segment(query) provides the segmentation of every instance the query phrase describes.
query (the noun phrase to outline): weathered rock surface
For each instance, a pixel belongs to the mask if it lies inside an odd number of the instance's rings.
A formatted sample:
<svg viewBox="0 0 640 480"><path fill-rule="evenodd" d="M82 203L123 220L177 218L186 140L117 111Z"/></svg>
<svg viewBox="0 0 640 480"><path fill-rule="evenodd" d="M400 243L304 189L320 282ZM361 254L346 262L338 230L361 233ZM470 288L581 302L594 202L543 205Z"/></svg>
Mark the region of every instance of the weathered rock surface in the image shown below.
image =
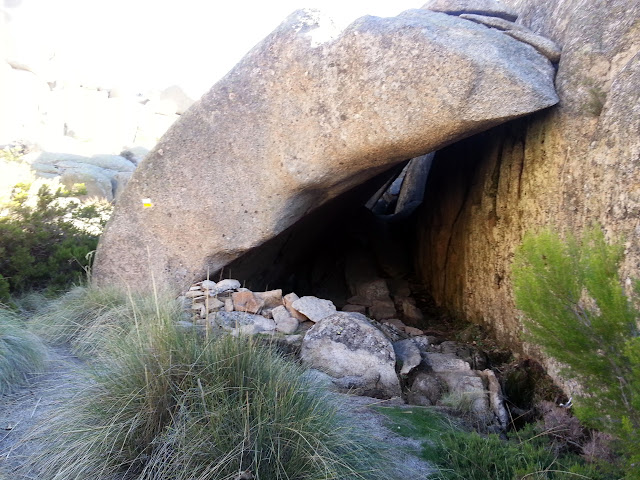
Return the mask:
<svg viewBox="0 0 640 480"><path fill-rule="evenodd" d="M501 1L497 0L430 0L421 8L454 15L466 14L477 14L497 17L512 21L516 20L518 15L516 11Z"/></svg>
<svg viewBox="0 0 640 480"><path fill-rule="evenodd" d="M418 261L423 279L437 304L464 318L489 325L505 345L515 349L520 344L528 353L536 354L521 343L519 316L514 306L511 273L513 254L526 231L549 226L578 233L595 222L601 223L609 238L625 238L625 256L621 272L623 279L640 277L640 233L637 222L640 211L640 135L640 32L637 21L640 16L640 3L632 0L593 2L588 0L508 1L521 12L520 21L537 33L550 38L563 47L556 81L562 102L552 110L493 130L436 153L419 222Z"/></svg>
<svg viewBox="0 0 640 480"><path fill-rule="evenodd" d="M530 45L551 61L555 63L559 61L561 57L561 50L556 43L540 35L520 29L506 30L504 33L522 42Z"/></svg>
<svg viewBox="0 0 640 480"><path fill-rule="evenodd" d="M507 20L498 17L474 14L461 14L459 18L462 18L494 28L504 31L509 30L517 30L530 31L529 29L523 26L512 21Z"/></svg>
<svg viewBox="0 0 640 480"><path fill-rule="evenodd" d="M276 323L276 330L285 334L292 334L298 329L299 323L297 319L291 316L286 308L282 305L273 309L272 313L274 322Z"/></svg>
<svg viewBox="0 0 640 480"><path fill-rule="evenodd" d="M145 288L151 273L178 289L213 272L286 229L311 210L403 160L429 152L474 133L557 103L551 63L532 49L500 33L459 18L423 10L410 10L395 18L362 17L332 40L320 41L329 32L312 13L296 12L253 50L175 123L134 173L101 240L92 276L98 284L127 283L133 288ZM206 233L193 242L193 234L205 225ZM151 199L154 207L142 209L143 198Z"/></svg>
<svg viewBox="0 0 640 480"><path fill-rule="evenodd" d="M301 351L301 359L308 365L324 372L335 378L346 378L351 386L357 385L361 393L384 398L400 395L400 385L395 370L396 357L391 342L362 315L355 313L337 312L317 323L307 332L303 340Z"/></svg>

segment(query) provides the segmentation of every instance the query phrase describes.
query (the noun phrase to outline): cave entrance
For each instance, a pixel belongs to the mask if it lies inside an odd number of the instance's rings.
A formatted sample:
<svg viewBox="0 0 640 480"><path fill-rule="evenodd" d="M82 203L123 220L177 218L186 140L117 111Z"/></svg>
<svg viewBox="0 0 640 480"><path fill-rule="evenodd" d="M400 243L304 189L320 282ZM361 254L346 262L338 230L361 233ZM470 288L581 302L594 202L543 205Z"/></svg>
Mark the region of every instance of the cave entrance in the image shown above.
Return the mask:
<svg viewBox="0 0 640 480"><path fill-rule="evenodd" d="M411 284L416 284L413 265L416 215L424 196L427 179L434 157L432 153L405 161L384 173L332 200L305 217L286 231L225 267L221 276L235 278L253 291L281 288L287 292L295 292L300 296L311 295L332 301L339 310L360 312L377 321L399 320L412 327L424 328L423 322L422 305L418 305Z"/></svg>

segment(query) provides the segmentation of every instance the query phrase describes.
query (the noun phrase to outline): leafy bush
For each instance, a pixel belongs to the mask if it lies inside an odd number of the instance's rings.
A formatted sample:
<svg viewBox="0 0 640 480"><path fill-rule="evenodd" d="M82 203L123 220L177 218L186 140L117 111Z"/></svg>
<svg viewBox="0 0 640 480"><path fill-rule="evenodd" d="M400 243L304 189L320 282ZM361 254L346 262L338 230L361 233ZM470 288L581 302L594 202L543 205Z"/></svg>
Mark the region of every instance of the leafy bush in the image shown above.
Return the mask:
<svg viewBox="0 0 640 480"><path fill-rule="evenodd" d="M46 355L45 348L35 335L29 333L16 315L7 309L0 307L0 395L10 391L14 386L23 382L28 375L42 371Z"/></svg>
<svg viewBox="0 0 640 480"><path fill-rule="evenodd" d="M62 289L74 282L81 281L91 261L90 253L94 251L97 245L98 239L111 208L108 204L94 203L83 205L69 197L84 193L80 190L67 191L59 188L54 192L46 185L41 186L33 203L29 195L29 185L19 184L14 189L8 205L0 206L3 210L0 215L0 296L0 300L7 300L7 286L10 293L21 293L31 289Z"/></svg>
<svg viewBox="0 0 640 480"><path fill-rule="evenodd" d="M92 382L65 405L43 433L48 440L39 462L42 473L37 478L52 479L102 479L106 478L165 479L334 479L387 478L381 453L352 426L354 422L338 411L342 409L314 384L305 380L300 367L253 339L198 334L195 327L186 329L175 324L181 317L177 302L133 298L133 303L123 311L116 301L113 307L93 308L103 317L120 323L120 335L108 335L109 339L94 355ZM82 319L89 330L103 331L104 322ZM73 344L93 335L76 333L71 336ZM77 290L74 297L82 306L88 303Z"/></svg>
<svg viewBox="0 0 640 480"><path fill-rule="evenodd" d="M594 227L586 232L580 240L569 234L564 241L556 234L549 231L526 236L516 255L513 271L516 306L525 313L526 338L540 346L549 355L567 366L566 373L577 377L584 389L583 395L574 395L575 412L579 419L589 426L612 434L620 439L620 447L627 455L627 479L640 479L640 341L637 322L638 314L625 293L617 272L624 252L621 245L607 243L600 227Z"/></svg>

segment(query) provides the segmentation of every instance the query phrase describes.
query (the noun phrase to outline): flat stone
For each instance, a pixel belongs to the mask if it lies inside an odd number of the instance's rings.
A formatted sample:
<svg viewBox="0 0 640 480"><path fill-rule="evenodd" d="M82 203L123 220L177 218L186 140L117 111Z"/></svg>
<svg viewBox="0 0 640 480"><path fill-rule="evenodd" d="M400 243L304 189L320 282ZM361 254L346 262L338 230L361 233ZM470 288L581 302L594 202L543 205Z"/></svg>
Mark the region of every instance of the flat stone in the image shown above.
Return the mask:
<svg viewBox="0 0 640 480"><path fill-rule="evenodd" d="M293 309L301 313L310 320L314 322L317 322L331 315L336 312L336 307L331 301L318 298L314 296L306 296L294 301L292 304Z"/></svg>
<svg viewBox="0 0 640 480"><path fill-rule="evenodd" d="M255 314L261 311L265 304L264 300L257 297L253 292L249 291L243 291L239 292L234 292L232 296L235 311L252 313Z"/></svg>
<svg viewBox="0 0 640 480"><path fill-rule="evenodd" d="M477 14L502 18L511 21L515 21L518 17L517 12L499 0L430 0L420 8L452 15L471 14Z"/></svg>
<svg viewBox="0 0 640 480"><path fill-rule="evenodd" d="M396 357L396 361L402 365L400 372L401 375L407 375L422 362L422 358L419 347L410 339L400 341L392 343Z"/></svg>
<svg viewBox="0 0 640 480"><path fill-rule="evenodd" d="M232 290L236 290L242 286L239 281L232 279L225 279L216 283L215 294L220 294Z"/></svg>
<svg viewBox="0 0 640 480"><path fill-rule="evenodd" d="M219 310L219 309L224 307L225 303L216 298L210 298L206 303L205 301L205 305L208 305L208 311L211 312Z"/></svg>
<svg viewBox="0 0 640 480"><path fill-rule="evenodd" d="M450 373L471 372L471 369L468 363L453 354L447 354L426 352L425 355L426 362L431 368L433 372L440 373Z"/></svg>
<svg viewBox="0 0 640 480"><path fill-rule="evenodd" d="M562 51L560 47L553 41L535 33L518 30L510 30L503 32L507 35L515 39L531 46L544 56L548 58L551 62L556 63L560 60Z"/></svg>
<svg viewBox="0 0 640 480"><path fill-rule="evenodd" d="M202 297L204 298L205 293L199 289L197 290L190 290L184 293L184 296L188 298L195 298Z"/></svg>
<svg viewBox="0 0 640 480"><path fill-rule="evenodd" d="M251 335L264 332L270 332L274 331L276 327L275 322L260 315L256 315L248 313L235 311L231 312L220 311L212 315L212 323L217 325L233 334Z"/></svg>
<svg viewBox="0 0 640 480"><path fill-rule="evenodd" d="M273 318L276 324L276 330L286 334L292 334L298 329L299 323L297 319L291 316L289 312L284 305L280 305L272 310Z"/></svg>
<svg viewBox="0 0 640 480"><path fill-rule="evenodd" d="M235 311L231 312L226 312L220 311L211 316L214 323L221 327L221 328L229 330L243 326L250 325L254 325L256 321L260 322L264 317L249 313Z"/></svg>
<svg viewBox="0 0 640 480"><path fill-rule="evenodd" d="M283 297L281 289L272 290L263 292L254 292L254 295L259 299L263 300L265 308L274 308L283 305Z"/></svg>
<svg viewBox="0 0 640 480"><path fill-rule="evenodd" d="M292 292L284 296L283 299L284 304L290 314L300 322L308 321L308 318L301 313L296 310L292 305L294 301L299 300L298 295Z"/></svg>
<svg viewBox="0 0 640 480"><path fill-rule="evenodd" d="M205 280L201 282L201 285L202 289L211 290L216 288L216 282L214 282L210 280Z"/></svg>

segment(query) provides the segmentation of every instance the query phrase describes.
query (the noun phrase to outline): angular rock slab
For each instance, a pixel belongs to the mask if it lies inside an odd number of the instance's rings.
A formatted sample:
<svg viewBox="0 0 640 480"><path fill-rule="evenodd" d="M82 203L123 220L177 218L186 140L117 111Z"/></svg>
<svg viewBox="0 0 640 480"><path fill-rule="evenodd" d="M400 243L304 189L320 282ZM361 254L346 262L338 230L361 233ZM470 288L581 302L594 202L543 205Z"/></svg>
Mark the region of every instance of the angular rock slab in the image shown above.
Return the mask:
<svg viewBox="0 0 640 480"><path fill-rule="evenodd" d="M400 383L395 371L396 358L393 346L383 333L372 325L365 316L357 313L337 312L315 324L306 334L303 340L300 356L303 362L310 367L320 370L337 379L348 379L349 384L358 385L359 393L377 397L388 398L400 395Z"/></svg>
<svg viewBox="0 0 640 480"><path fill-rule="evenodd" d="M201 279L290 227L306 214L331 199L408 158L416 157L511 119L557 104L553 82L554 70L549 61L534 50L504 34L456 17L420 9L410 10L394 18L363 17L338 34L319 21L317 14L300 10L291 15L178 120L137 168L126 188L101 239L92 276L97 284L126 284L139 289L149 288L152 277L176 289Z"/></svg>
<svg viewBox="0 0 640 480"><path fill-rule="evenodd" d="M421 8L454 15L466 14L478 14L496 17L511 21L515 21L518 16L515 10L498 0L430 0Z"/></svg>

